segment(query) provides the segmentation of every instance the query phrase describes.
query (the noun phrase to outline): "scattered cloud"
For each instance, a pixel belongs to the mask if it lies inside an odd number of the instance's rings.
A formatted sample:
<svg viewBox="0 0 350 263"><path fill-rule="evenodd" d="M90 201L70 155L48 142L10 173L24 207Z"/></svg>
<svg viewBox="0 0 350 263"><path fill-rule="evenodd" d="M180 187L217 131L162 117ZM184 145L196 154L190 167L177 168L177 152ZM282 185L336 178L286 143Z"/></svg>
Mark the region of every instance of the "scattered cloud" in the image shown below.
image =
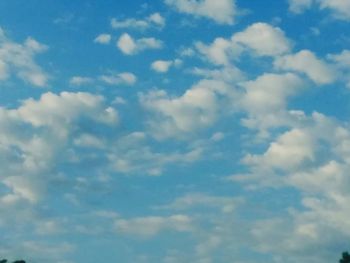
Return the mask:
<svg viewBox="0 0 350 263"><path fill-rule="evenodd" d="M125 33L120 36L120 37L117 42L117 47L126 55L134 55L144 50L151 49L161 49L163 46L163 42L160 40L153 38L147 38L133 39L129 34Z"/></svg>
<svg viewBox="0 0 350 263"><path fill-rule="evenodd" d="M106 45L110 43L112 38L110 34L101 34L97 36L94 40L95 43L97 43L101 44Z"/></svg>
<svg viewBox="0 0 350 263"><path fill-rule="evenodd" d="M34 59L36 55L45 52L48 48L47 46L38 42L32 38L27 38L23 44L19 44L7 38L4 31L0 27L0 80L6 80L12 76L12 75L16 75L17 77L30 84L37 87L45 87L48 85L49 75L36 63Z"/></svg>
<svg viewBox="0 0 350 263"><path fill-rule="evenodd" d="M141 30L145 30L151 28L158 28L162 29L166 25L166 21L164 17L159 13L154 13L143 19L139 19L131 18L123 20L121 20L114 18L111 21L111 25L113 29L128 29Z"/></svg>
<svg viewBox="0 0 350 263"><path fill-rule="evenodd" d="M233 24L238 13L235 0L208 0L200 1L178 0L165 0L165 3L180 12L200 17L204 17L213 20L217 23L222 24Z"/></svg>

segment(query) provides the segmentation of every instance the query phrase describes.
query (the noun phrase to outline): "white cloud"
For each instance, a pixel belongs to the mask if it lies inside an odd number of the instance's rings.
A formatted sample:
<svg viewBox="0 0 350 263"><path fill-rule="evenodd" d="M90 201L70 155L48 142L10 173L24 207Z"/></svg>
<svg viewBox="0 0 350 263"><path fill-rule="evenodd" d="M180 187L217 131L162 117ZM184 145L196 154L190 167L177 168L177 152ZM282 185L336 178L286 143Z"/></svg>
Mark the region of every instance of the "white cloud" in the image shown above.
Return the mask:
<svg viewBox="0 0 350 263"><path fill-rule="evenodd" d="M344 50L339 54L334 54L328 55L329 59L331 59L333 61L341 68L349 69L350 71L350 50Z"/></svg>
<svg viewBox="0 0 350 263"><path fill-rule="evenodd" d="M238 198L226 197L218 196L214 196L198 193L192 193L176 199L169 205L157 207L162 209L181 210L189 210L195 207L205 207L206 209L213 208L218 209L224 213L232 213L241 202L242 200Z"/></svg>
<svg viewBox="0 0 350 263"><path fill-rule="evenodd" d="M137 77L132 73L128 72L122 72L124 73L119 73L107 75L103 75L99 77L100 80L107 84L112 85L126 85L130 86L134 85L137 81Z"/></svg>
<svg viewBox="0 0 350 263"><path fill-rule="evenodd" d="M335 81L336 77L336 73L331 66L316 57L315 54L308 50L303 50L295 54L283 56L276 59L274 63L275 68L285 70L291 70L306 74L311 80L318 84L329 84Z"/></svg>
<svg viewBox="0 0 350 263"><path fill-rule="evenodd" d="M124 54L129 55L134 55L144 50L149 49L161 49L163 45L163 42L157 39L153 38L147 38L133 39L129 34L125 33L121 35L117 42L117 46Z"/></svg>
<svg viewBox="0 0 350 263"><path fill-rule="evenodd" d="M25 81L32 85L39 87L43 87L47 86L48 81L49 77L47 73L34 61L34 57L38 54L45 52L49 48L45 45L44 45L29 37L23 44L19 44L14 42L10 40L6 37L4 32L0 29L1 30L0 37L0 80L5 80L14 75Z"/></svg>
<svg viewBox="0 0 350 263"><path fill-rule="evenodd" d="M238 61L241 54L245 52L252 56L278 56L290 52L292 46L291 42L280 28L271 26L271 25L264 23L256 23L249 26L243 31L235 33L232 35L231 39L217 38L209 45L199 42L195 43L196 50L208 61L216 65L228 66L232 64L232 61Z"/></svg>
<svg viewBox="0 0 350 263"><path fill-rule="evenodd" d="M155 71L160 73L164 73L168 72L169 68L173 65L173 63L172 61L158 60L156 61L155 61L151 64L151 68Z"/></svg>
<svg viewBox="0 0 350 263"><path fill-rule="evenodd" d="M201 53L211 62L217 65L228 65L230 62L230 58L233 57L238 56L236 55L240 53L240 49L239 47L236 49L232 42L223 38L216 38L212 44L210 45L206 45L200 42L196 43L196 49Z"/></svg>
<svg viewBox="0 0 350 263"><path fill-rule="evenodd" d="M182 62L182 60L178 59L174 59L176 60L158 60L154 61L151 65L151 69L159 73L164 73L168 72L171 67L177 67L181 66Z"/></svg>
<svg viewBox="0 0 350 263"><path fill-rule="evenodd" d="M101 34L97 36L94 40L95 43L104 44L109 44L111 40L111 35L109 34Z"/></svg>
<svg viewBox="0 0 350 263"><path fill-rule="evenodd" d="M313 0L288 0L289 6L289 10L294 13L301 13L307 9L308 9L312 6L313 2Z"/></svg>
<svg viewBox="0 0 350 263"><path fill-rule="evenodd" d="M237 68L233 66L227 66L229 67L224 67L219 69L215 69L195 68L189 72L195 75L200 76L201 76L206 79L211 79L220 80L224 81L228 83L235 83L243 81L245 78L244 73Z"/></svg>
<svg viewBox="0 0 350 263"><path fill-rule="evenodd" d="M263 131L272 127L285 126L290 122L291 114L287 112L287 99L291 96L295 94L304 87L303 81L297 76L288 72L287 74L264 74L260 76L255 80L244 82L241 84L245 91L240 100L240 104L243 110L247 112L248 116L247 118L243 119L243 124L247 127L254 129L255 128L260 129ZM271 94L275 94L272 97Z"/></svg>
<svg viewBox="0 0 350 263"><path fill-rule="evenodd" d="M220 24L233 24L237 15L237 9L235 0L205 0L201 1L179 0L165 0L165 3L173 7L179 11L179 12L189 14L200 17L205 17L211 19Z"/></svg>
<svg viewBox="0 0 350 263"><path fill-rule="evenodd" d="M114 18L111 20L111 24L112 28L117 29L128 29L145 30L151 28L151 27L162 28L165 26L166 22L165 18L158 13L154 13L144 19L137 19L131 18L123 20L119 20Z"/></svg>
<svg viewBox="0 0 350 263"><path fill-rule="evenodd" d="M118 122L118 115L117 111L110 107L105 107L103 97L87 93L77 93L63 92L58 95L51 93L44 93L39 100L29 99L22 102L20 107L16 109L8 109L0 108L0 127L1 132L0 139L0 165L2 169L0 176L8 191L1 200L15 204L21 200L26 200L33 204L41 201L46 192L49 183L52 177L56 173L55 169L60 161L69 161L68 149L71 142L80 139L74 139L75 136L80 137L76 133L79 129L79 120L82 118L87 118L93 123L103 123L107 125L116 125ZM91 138L89 147L93 146ZM88 141L86 136L84 142ZM80 142L83 142L81 135Z"/></svg>
<svg viewBox="0 0 350 263"><path fill-rule="evenodd" d="M306 161L312 161L314 157L315 148L313 140L308 133L302 130L298 129L293 129L283 134L278 138L276 142L271 143L267 151L262 155L247 155L244 159L244 163L253 166L257 166L256 170L265 171L268 169L272 169L287 170L297 169Z"/></svg>
<svg viewBox="0 0 350 263"><path fill-rule="evenodd" d="M90 84L94 82L94 79L89 77L78 76L74 76L69 80L69 84L73 86L89 85Z"/></svg>
<svg viewBox="0 0 350 263"><path fill-rule="evenodd" d="M337 18L346 20L350 20L350 2L347 0L317 0L319 3L321 9L330 9L333 13L333 15Z"/></svg>
<svg viewBox="0 0 350 263"><path fill-rule="evenodd" d="M290 11L294 12L299 14L306 10L311 8L314 6L318 6L319 9L322 10L324 9L329 10L334 18L342 20L349 20L350 18L350 2L347 0L289 0L289 7Z"/></svg>
<svg viewBox="0 0 350 263"><path fill-rule="evenodd" d="M214 123L221 113L225 111L223 105L227 105L228 111L232 110L232 100L235 95L235 91L224 82L217 80L203 80L186 91L181 97L170 97L165 91L157 90L144 94L140 94L140 101L143 107L154 114L154 119L151 119L150 124L155 136L158 137L180 137L185 134L194 132L202 128L208 127Z"/></svg>
<svg viewBox="0 0 350 263"><path fill-rule="evenodd" d="M286 37L284 33L280 28L271 26L271 25L264 23L255 23L247 28L242 32L237 33L232 36L232 41L250 49L254 51L256 55L263 56L277 56L289 52L291 48L291 42Z"/></svg>
<svg viewBox="0 0 350 263"><path fill-rule="evenodd" d="M108 157L110 164L112 170L127 174L131 174L140 173L151 176L158 176L162 175L165 166L171 164L180 164L187 165L192 163L201 158L203 154L203 150L200 146L192 147L191 146L184 150L171 152L155 151L151 149L147 143L147 137L145 133L141 132L135 132L120 138L112 144L112 150L109 154Z"/></svg>
<svg viewBox="0 0 350 263"><path fill-rule="evenodd" d="M179 232L190 232L192 229L192 219L185 215L171 215L173 216L165 217L155 216L135 218L129 219L130 220L120 219L116 220L115 224L115 228L117 232L139 236L147 237L151 237L158 234L161 231L169 230Z"/></svg>

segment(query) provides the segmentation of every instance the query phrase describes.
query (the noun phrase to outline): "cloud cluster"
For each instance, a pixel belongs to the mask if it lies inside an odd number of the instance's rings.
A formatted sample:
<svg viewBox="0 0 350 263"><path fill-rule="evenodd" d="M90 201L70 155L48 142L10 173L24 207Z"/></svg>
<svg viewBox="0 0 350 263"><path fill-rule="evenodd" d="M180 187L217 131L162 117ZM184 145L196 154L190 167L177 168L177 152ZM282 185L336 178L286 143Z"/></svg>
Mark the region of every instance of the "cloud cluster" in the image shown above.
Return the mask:
<svg viewBox="0 0 350 263"><path fill-rule="evenodd" d="M164 46L162 41L155 38L145 38L135 39L128 34L129 33L125 33L120 36L120 37L117 42L117 46L120 50L120 51L126 55L134 55L144 50L151 49L160 49Z"/></svg>
<svg viewBox="0 0 350 263"><path fill-rule="evenodd" d="M23 44L16 43L6 37L5 33L0 27L0 81L7 80L13 75L34 86L39 87L45 87L48 83L49 75L36 63L34 59L36 55L45 52L48 48L47 46L42 44L38 42L32 38L27 38Z"/></svg>
<svg viewBox="0 0 350 263"><path fill-rule="evenodd" d="M313 6L317 6L321 10L325 9L331 11L332 15L337 19L346 20L348 21L350 18L350 5L349 1L345 0L289 0L289 9L293 12L299 14L303 12L307 9L309 9Z"/></svg>
<svg viewBox="0 0 350 263"><path fill-rule="evenodd" d="M159 13L153 13L144 19L140 19L130 18L129 19L121 20L114 18L111 21L111 25L113 29L128 29L145 30L153 27L158 28L162 28L166 25L166 21L164 17Z"/></svg>

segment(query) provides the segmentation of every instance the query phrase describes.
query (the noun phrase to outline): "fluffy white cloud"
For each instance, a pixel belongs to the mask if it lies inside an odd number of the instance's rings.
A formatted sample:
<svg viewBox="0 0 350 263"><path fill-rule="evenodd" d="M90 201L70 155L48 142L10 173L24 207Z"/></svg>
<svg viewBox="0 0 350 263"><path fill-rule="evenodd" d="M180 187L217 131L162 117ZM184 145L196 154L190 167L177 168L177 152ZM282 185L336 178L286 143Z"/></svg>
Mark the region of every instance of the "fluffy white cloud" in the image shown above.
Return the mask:
<svg viewBox="0 0 350 263"><path fill-rule="evenodd" d="M49 77L47 73L34 61L34 57L38 54L42 53L48 49L48 47L38 42L32 38L27 38L23 44L19 44L12 41L6 37L4 32L0 27L0 80L6 80L13 74L32 85L39 87L46 87Z"/></svg>
<svg viewBox="0 0 350 263"><path fill-rule="evenodd" d="M240 100L240 104L243 110L247 112L248 117L243 120L243 124L248 127L260 129L263 131L271 127L285 126L290 122L291 114L287 112L287 99L291 96L296 95L297 93L304 85L303 81L297 76L288 72L287 74L264 74L255 80L244 82L241 84L245 91Z"/></svg>
<svg viewBox="0 0 350 263"><path fill-rule="evenodd" d="M129 55L134 55L144 50L149 49L158 49L162 48L163 44L163 42L157 39L153 38L147 38L133 39L129 34L125 33L121 35L117 42L117 46L124 54Z"/></svg>
<svg viewBox="0 0 350 263"><path fill-rule="evenodd" d="M134 235L146 237L151 237L157 234L161 231L167 230L181 232L190 232L192 229L192 222L191 218L185 215L171 215L173 216L165 217L153 216L147 217L133 218L128 220L120 219L116 220L115 224L115 228L117 232Z"/></svg>
<svg viewBox="0 0 350 263"><path fill-rule="evenodd" d="M95 123L103 123L107 125L115 125L118 121L118 113L113 108L105 107L103 97L87 93L75 93L63 92L58 95L51 93L44 93L39 100L29 99L23 101L21 106L16 109L11 110L0 108L0 127L1 132L0 141L0 164L2 168L0 175L4 184L10 191L2 197L2 200L9 201L13 203L23 199L33 203L40 201L45 193L50 177L55 173L54 168L59 161L63 159L69 162L69 156L66 151L68 150L67 146L73 138L79 126L79 119L86 118ZM22 133L24 127L26 132Z"/></svg>
<svg viewBox="0 0 350 263"><path fill-rule="evenodd" d="M347 0L289 0L289 8L292 12L297 13L301 13L307 9L311 8L313 6L318 6L319 9L325 9L330 10L333 16L338 19L345 20L349 20L350 18L350 2Z"/></svg>
<svg viewBox="0 0 350 263"><path fill-rule="evenodd" d="M275 56L283 54L289 52L291 49L291 43L286 37L284 33L280 28L271 26L271 25L264 23L255 23L247 28L242 32L237 33L232 36L232 42L240 44L254 51L257 55L264 56Z"/></svg>
<svg viewBox="0 0 350 263"><path fill-rule="evenodd" d="M285 70L290 70L295 71L306 74L311 80L318 84L329 84L335 81L336 77L336 73L331 66L316 57L315 54L308 50L303 50L295 54L283 56L276 59L274 63L275 68Z"/></svg>
<svg viewBox="0 0 350 263"><path fill-rule="evenodd" d="M265 171L270 169L289 170L293 169L297 169L306 161L312 161L314 157L315 148L313 140L308 133L298 129L294 129L281 135L275 142L271 143L267 151L262 155L249 155L244 158L244 163L250 165L257 166L257 170Z"/></svg>
<svg viewBox="0 0 350 263"><path fill-rule="evenodd" d="M132 18L127 19L123 20L119 20L114 18L111 20L111 24L112 28L117 29L124 29L126 28L140 30L144 30L153 27L163 28L165 26L166 22L165 18L158 13L154 13L144 19L140 19L140 20Z"/></svg>
<svg viewBox="0 0 350 263"><path fill-rule="evenodd" d="M171 67L173 66L177 67L181 65L182 63L183 62L179 59L174 59L176 60L160 60L154 61L151 65L151 69L159 73L164 73L168 72Z"/></svg>
<svg viewBox="0 0 350 263"><path fill-rule="evenodd" d="M204 17L211 19L220 24L233 24L237 13L236 0L205 0L201 1L179 0L165 0L165 3L175 8L180 12L190 14L195 16Z"/></svg>
<svg viewBox="0 0 350 263"><path fill-rule="evenodd" d="M101 34L97 36L94 40L95 43L104 44L109 44L111 40L111 35L109 34Z"/></svg>
<svg viewBox="0 0 350 263"><path fill-rule="evenodd" d="M244 30L233 34L231 39L217 38L209 45L199 42L195 43L196 50L208 61L216 65L220 65L229 66L233 61L237 61L242 53L245 52L252 56L278 56L290 52L292 46L291 42L280 28L271 26L271 25L264 23L256 23L251 25Z"/></svg>
<svg viewBox="0 0 350 263"><path fill-rule="evenodd" d="M140 103L149 111L154 113L154 118L150 121L150 125L156 137L177 137L189 133L194 132L202 128L207 127L214 123L221 113L225 112L225 107L228 111L233 108L232 101L235 94L235 90L223 82L218 80L203 80L186 91L181 97L171 97L164 91L158 90L152 91L146 94L140 94Z"/></svg>
<svg viewBox="0 0 350 263"><path fill-rule="evenodd" d="M173 63L172 61L158 60L156 61L155 61L151 64L151 68L155 71L159 72L160 73L164 73L168 72L169 68L171 67Z"/></svg>
<svg viewBox="0 0 350 263"><path fill-rule="evenodd" d="M219 65L226 65L230 64L230 58L233 57L237 56L237 54L239 54L241 49L237 46L235 47L231 41L223 38L218 38L214 40L214 42L210 45L206 45L200 42L196 43L196 49L208 59L208 60L214 64Z"/></svg>

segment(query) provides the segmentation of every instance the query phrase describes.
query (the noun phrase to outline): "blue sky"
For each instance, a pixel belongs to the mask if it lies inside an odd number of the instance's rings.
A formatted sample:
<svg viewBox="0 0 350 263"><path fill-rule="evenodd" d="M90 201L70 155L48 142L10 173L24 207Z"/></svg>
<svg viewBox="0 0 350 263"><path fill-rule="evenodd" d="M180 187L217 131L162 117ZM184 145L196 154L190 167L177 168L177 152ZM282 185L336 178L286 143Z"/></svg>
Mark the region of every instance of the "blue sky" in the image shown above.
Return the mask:
<svg viewBox="0 0 350 263"><path fill-rule="evenodd" d="M342 251L350 249L349 236L350 132L349 128L350 48L350 5L348 0L255 0L251 1L225 0L89 1L4 0L0 2L0 232L0 256L12 260L24 257L28 262L77 263L81 262L200 263L312 262L323 263L336 262Z"/></svg>

